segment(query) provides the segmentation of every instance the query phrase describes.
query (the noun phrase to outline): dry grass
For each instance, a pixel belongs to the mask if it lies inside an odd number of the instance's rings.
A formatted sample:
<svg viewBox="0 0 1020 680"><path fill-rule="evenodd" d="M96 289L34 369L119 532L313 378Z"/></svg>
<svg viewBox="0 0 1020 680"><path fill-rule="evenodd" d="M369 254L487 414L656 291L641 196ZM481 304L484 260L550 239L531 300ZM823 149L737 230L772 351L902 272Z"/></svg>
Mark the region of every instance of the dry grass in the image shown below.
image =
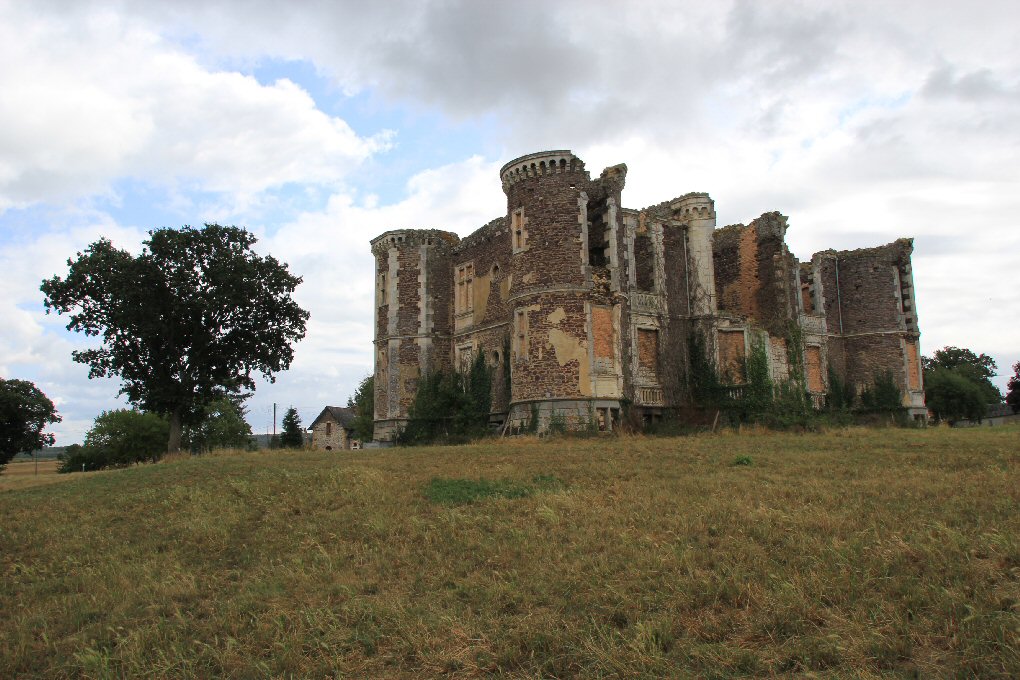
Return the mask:
<svg viewBox="0 0 1020 680"><path fill-rule="evenodd" d="M8 463L5 470L0 474L0 492L19 489L23 489L67 480L69 476L59 475L56 471L60 461L53 459L38 461L38 467L34 461L19 461Z"/></svg>
<svg viewBox="0 0 1020 680"><path fill-rule="evenodd" d="M849 430L820 435L743 434L671 439L523 440L460 447L338 453L236 453L134 468L0 495L0 676L5 677L719 677L814 674L818 677L1020 677L1020 429L977 428L970 430ZM528 486L528 494L486 496L465 504L430 501L425 494L439 480L473 480L475 490Z"/></svg>

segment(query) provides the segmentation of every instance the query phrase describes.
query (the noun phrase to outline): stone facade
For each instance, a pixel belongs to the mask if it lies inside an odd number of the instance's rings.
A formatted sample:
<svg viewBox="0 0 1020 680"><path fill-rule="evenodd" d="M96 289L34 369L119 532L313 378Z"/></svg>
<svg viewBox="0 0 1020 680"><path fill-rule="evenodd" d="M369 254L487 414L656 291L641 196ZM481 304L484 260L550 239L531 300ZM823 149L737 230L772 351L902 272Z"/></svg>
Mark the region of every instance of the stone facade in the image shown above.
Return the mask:
<svg viewBox="0 0 1020 680"><path fill-rule="evenodd" d="M420 377L430 371L467 367L480 351L494 370L493 423L511 431L527 426L537 414L541 430L555 414L571 423L596 421L607 430L619 422L622 405L631 404L646 417L655 417L667 408L690 405L688 338L697 332L723 377L736 387L745 379L744 364L753 345L765 343L774 380L800 379L819 405L823 402L831 370L861 390L881 371L891 371L903 390L905 405L920 414L924 413L909 239L866 250L819 253L801 264L784 244L788 218L774 211L747 224L716 228L714 203L707 193L691 193L638 211L621 207L627 170L625 164L608 168L593 180L580 159L569 151L548 151L523 156L505 165L499 172L507 202L505 213L465 238L440 230L402 229L387 232L370 241L376 262L375 347L375 439L388 440L405 421Z"/></svg>
<svg viewBox="0 0 1020 680"><path fill-rule="evenodd" d="M322 450L343 450L355 448L360 448L360 442L352 438L352 431L350 425L354 418L353 410L348 408L327 406L311 424L312 440L311 444L312 448Z"/></svg>

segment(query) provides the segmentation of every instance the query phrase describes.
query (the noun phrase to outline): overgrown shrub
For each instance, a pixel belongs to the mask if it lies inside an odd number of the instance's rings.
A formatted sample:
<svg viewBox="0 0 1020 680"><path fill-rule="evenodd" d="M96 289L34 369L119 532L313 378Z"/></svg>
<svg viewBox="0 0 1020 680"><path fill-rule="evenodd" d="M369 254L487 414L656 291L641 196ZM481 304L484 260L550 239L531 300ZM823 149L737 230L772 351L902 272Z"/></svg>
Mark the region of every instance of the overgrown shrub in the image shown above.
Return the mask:
<svg viewBox="0 0 1020 680"><path fill-rule="evenodd" d="M853 386L843 381L832 365L828 365L828 375L829 389L826 398L826 408L830 411L848 411L853 408L856 396Z"/></svg>
<svg viewBox="0 0 1020 680"><path fill-rule="evenodd" d="M407 425L397 436L398 443L405 445L419 445L443 441L454 443L484 436L489 433L488 422L491 409L492 376L490 368L486 365L483 352L479 352L467 374L444 371L427 374L421 378L415 395L415 399L409 411Z"/></svg>

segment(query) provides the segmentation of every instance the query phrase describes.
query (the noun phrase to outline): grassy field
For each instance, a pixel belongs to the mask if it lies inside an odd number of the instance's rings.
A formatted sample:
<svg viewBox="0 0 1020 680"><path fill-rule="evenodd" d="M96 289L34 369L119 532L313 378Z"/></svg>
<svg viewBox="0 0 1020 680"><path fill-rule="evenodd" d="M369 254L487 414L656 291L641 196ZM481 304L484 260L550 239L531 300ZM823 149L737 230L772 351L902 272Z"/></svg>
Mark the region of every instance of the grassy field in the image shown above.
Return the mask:
<svg viewBox="0 0 1020 680"><path fill-rule="evenodd" d="M0 677L629 677L731 677L773 675L828 677L1020 677L1020 428L846 430L823 434L730 434L675 439L519 440L460 447L335 453L252 453L211 456L83 476L65 483L0 493Z"/></svg>
<svg viewBox="0 0 1020 680"><path fill-rule="evenodd" d="M37 464L30 460L19 460L8 463L5 470L0 476L0 492L18 489L23 489L68 480L70 476L58 474L56 470L59 464L57 460L41 460Z"/></svg>

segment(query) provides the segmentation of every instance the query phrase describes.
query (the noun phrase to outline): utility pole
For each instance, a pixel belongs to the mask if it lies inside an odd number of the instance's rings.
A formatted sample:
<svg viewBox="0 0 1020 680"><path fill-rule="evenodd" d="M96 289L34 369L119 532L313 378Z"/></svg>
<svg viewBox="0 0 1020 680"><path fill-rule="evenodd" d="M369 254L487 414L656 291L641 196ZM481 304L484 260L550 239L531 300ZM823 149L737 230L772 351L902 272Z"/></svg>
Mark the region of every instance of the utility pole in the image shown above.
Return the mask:
<svg viewBox="0 0 1020 680"><path fill-rule="evenodd" d="M273 406L273 436L276 437L276 425L277 409L277 405L274 401Z"/></svg>

